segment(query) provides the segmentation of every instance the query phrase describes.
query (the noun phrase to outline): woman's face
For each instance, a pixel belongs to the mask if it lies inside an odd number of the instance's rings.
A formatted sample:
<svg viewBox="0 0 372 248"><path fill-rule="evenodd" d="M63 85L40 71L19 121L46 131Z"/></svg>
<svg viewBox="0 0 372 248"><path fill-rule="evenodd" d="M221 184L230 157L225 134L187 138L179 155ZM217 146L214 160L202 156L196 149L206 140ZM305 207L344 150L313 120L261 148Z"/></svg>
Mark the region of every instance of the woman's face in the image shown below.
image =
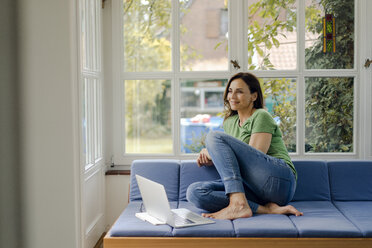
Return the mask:
<svg viewBox="0 0 372 248"><path fill-rule="evenodd" d="M253 103L257 98L257 94L255 91L252 95L248 86L242 79L239 78L232 81L228 89L227 99L229 103L232 110L236 111L250 109L248 108L253 107Z"/></svg>

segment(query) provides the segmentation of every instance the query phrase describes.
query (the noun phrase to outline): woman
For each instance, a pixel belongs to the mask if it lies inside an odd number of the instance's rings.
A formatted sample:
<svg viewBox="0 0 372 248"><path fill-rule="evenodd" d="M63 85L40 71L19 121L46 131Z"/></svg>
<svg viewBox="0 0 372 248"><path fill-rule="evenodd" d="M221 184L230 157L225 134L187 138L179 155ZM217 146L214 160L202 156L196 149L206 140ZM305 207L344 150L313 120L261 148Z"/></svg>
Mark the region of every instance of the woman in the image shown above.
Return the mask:
<svg viewBox="0 0 372 248"><path fill-rule="evenodd" d="M234 219L251 217L254 213L265 214L292 214L299 216L304 214L288 204L294 194L296 186L297 174L282 139L282 133L270 114L263 109L263 94L258 79L250 73L238 73L229 80L224 94L225 116L223 125L225 132L210 132L206 138L206 148L201 151L197 160L198 166L215 166L221 178L220 180L194 183L190 185L187 191L187 199L195 205L212 213L204 213L203 216L218 219Z"/></svg>

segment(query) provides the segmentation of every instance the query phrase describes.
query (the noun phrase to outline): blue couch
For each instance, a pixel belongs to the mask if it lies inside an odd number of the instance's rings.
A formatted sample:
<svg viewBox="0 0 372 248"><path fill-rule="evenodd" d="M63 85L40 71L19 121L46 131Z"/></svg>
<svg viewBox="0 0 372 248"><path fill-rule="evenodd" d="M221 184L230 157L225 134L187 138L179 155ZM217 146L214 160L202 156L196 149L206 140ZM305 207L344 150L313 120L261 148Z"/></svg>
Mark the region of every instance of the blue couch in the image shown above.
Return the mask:
<svg viewBox="0 0 372 248"><path fill-rule="evenodd" d="M194 160L138 160L133 162L131 174L130 203L107 234L104 241L104 247L146 247L146 243L152 247L168 245L193 247L224 247L228 246L235 247L271 247L274 243L276 247L313 247L316 243L318 247L336 247L345 246L372 247L372 161L352 160L347 161L343 160L336 161L304 160L293 161L298 173L298 180L296 192L291 204L305 214L301 217L282 215L255 215L248 219L224 220L216 220L215 224L176 229L166 225L155 226L147 222L142 221L135 217L135 213L140 211L142 205L141 196L134 175L138 174L158 182L164 185L172 208L183 207L202 214L203 210L198 209L186 200L186 190L190 184L197 181L212 180L220 178L214 167L205 167L199 168Z"/></svg>

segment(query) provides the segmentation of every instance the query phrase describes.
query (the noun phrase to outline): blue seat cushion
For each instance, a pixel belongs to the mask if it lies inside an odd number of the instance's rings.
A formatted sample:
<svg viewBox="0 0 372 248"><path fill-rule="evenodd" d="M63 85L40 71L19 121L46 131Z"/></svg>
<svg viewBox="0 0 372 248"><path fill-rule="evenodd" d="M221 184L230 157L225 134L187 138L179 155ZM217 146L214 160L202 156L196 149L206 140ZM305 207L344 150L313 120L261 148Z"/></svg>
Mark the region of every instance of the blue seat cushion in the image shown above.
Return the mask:
<svg viewBox="0 0 372 248"><path fill-rule="evenodd" d="M195 182L202 181L210 181L215 180L220 178L220 177L217 171L214 166L210 166L198 167L198 166L195 160L183 160L185 161L181 161L180 174L180 194L179 198L182 202L186 200L186 192L189 185Z"/></svg>
<svg viewBox="0 0 372 248"><path fill-rule="evenodd" d="M230 220L213 220L217 223L196 226L184 228L173 228L173 236L182 237L234 237L235 235L233 224ZM195 207L194 205L186 201L179 201L179 208L185 208L190 210L198 214L205 213L206 211Z"/></svg>
<svg viewBox="0 0 372 248"><path fill-rule="evenodd" d="M372 201L351 201L345 202L338 201L334 202L335 205L344 215L347 218L361 231L364 237L368 238L372 238Z"/></svg>
<svg viewBox="0 0 372 248"><path fill-rule="evenodd" d="M328 162L329 173L330 177L330 184L332 200L335 201L356 201L360 200L371 201L372 199L372 161L366 161L357 160L353 161L332 161Z"/></svg>
<svg viewBox="0 0 372 248"><path fill-rule="evenodd" d="M169 201L177 201L179 196L179 178L180 162L179 160L159 159L153 159L149 160L137 160L133 161L131 169L130 196L130 201L142 200L138 185L135 176L137 174L159 183L164 185L167 195Z"/></svg>
<svg viewBox="0 0 372 248"><path fill-rule="evenodd" d="M297 171L298 176L297 183L296 191L292 201L328 201L331 199L330 196L329 182L327 165L325 161L319 161L315 160L309 161L294 160L293 162Z"/></svg>
<svg viewBox="0 0 372 248"><path fill-rule="evenodd" d="M299 233L299 237L331 237L329 238L338 237L351 238L358 237L362 237L362 233L355 226L355 225L345 218L343 214L329 201L298 201L289 203L305 214L302 216L295 216L293 215L289 216L296 227Z"/></svg>
<svg viewBox="0 0 372 248"><path fill-rule="evenodd" d="M257 213L250 218L243 218L234 220L233 222L237 238L238 237L297 237L298 233L296 228L291 221L288 216L284 215L266 214L262 215Z"/></svg>
<svg viewBox="0 0 372 248"><path fill-rule="evenodd" d="M142 201L131 201L119 217L112 227L110 231L110 236L115 237L148 237L152 236L167 237L172 236L172 230L173 228L168 225L159 225L155 226L148 222L143 221L136 217L135 218L135 213L144 211L143 204L142 206ZM177 207L178 202L171 202L170 204L172 208Z"/></svg>

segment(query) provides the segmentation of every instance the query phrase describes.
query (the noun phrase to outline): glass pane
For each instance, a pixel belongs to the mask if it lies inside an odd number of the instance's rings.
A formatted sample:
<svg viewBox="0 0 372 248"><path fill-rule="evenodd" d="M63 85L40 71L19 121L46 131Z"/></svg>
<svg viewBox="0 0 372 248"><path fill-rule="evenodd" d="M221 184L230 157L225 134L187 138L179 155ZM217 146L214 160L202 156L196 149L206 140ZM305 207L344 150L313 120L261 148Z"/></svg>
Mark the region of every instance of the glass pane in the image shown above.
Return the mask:
<svg viewBox="0 0 372 248"><path fill-rule="evenodd" d="M283 135L283 140L289 152L296 152L296 79L290 78L263 78L259 80L261 83L265 101L265 106L272 115L277 123L278 123Z"/></svg>
<svg viewBox="0 0 372 248"><path fill-rule="evenodd" d="M125 71L130 72L155 71L169 71L171 67L171 0L159 0L155 1L139 0L123 0L124 4L124 61Z"/></svg>
<svg viewBox="0 0 372 248"><path fill-rule="evenodd" d="M80 15L80 29L81 35L80 33L81 57L81 61L83 68L88 68L87 63L87 49L88 51L87 42L87 32L87 27L86 6L86 2L85 0L81 0Z"/></svg>
<svg viewBox="0 0 372 248"><path fill-rule="evenodd" d="M306 117L305 122L306 131L305 136L305 152L353 152L353 121L354 95L353 90L354 78L342 78L334 77L332 78L306 78L306 106L305 113Z"/></svg>
<svg viewBox="0 0 372 248"><path fill-rule="evenodd" d="M196 80L185 80L181 81L181 119L180 123L181 149L181 153L198 153L205 145L204 140L207 133L211 130L218 130L223 131L222 125L223 119L221 115L223 111L223 95L227 82L225 79L203 80Z"/></svg>
<svg viewBox="0 0 372 248"><path fill-rule="evenodd" d="M87 83L87 79L85 78L83 79L82 90L83 94L82 95L82 134L83 150L84 148L83 153L85 157L85 165L89 164L89 157L88 153L89 149L88 140L89 137L88 132L88 104L87 99L88 101Z"/></svg>
<svg viewBox="0 0 372 248"><path fill-rule="evenodd" d="M266 1L257 1L249 0L248 5L248 70L294 70L297 66L297 46L296 17L297 11L296 4L296 0L280 1L276 0Z"/></svg>
<svg viewBox="0 0 372 248"><path fill-rule="evenodd" d="M330 0L324 1L313 0L309 1L306 1L306 8L305 55L306 69L352 69L354 66L354 0L345 0L341 1L337 0ZM334 45L332 35L328 36L332 43L331 46L335 45L335 52L331 51L324 52L323 50L325 37L327 41L327 28L324 36L325 23L322 23L326 13L334 16L335 26L331 25L328 31L332 34L334 29Z"/></svg>
<svg viewBox="0 0 372 248"><path fill-rule="evenodd" d="M95 154L95 160L99 159L101 156L101 139L100 134L101 126L100 107L101 103L100 99L99 82L97 79L94 79L94 100L93 98L94 104L94 145L95 151L94 156Z"/></svg>
<svg viewBox="0 0 372 248"><path fill-rule="evenodd" d="M94 122L94 94L93 96L94 79L88 78L84 78L83 91L84 92L83 103L84 108L83 115L83 139L84 147L85 151L86 165L85 169L87 169L94 164L94 129L95 131Z"/></svg>
<svg viewBox="0 0 372 248"><path fill-rule="evenodd" d="M228 70L228 8L227 10L228 0L180 0L180 63L182 71L205 71Z"/></svg>
<svg viewBox="0 0 372 248"><path fill-rule="evenodd" d="M128 80L124 82L125 90L125 128L126 132L125 139L126 153L172 153L173 148L171 121L171 82L168 80Z"/></svg>

